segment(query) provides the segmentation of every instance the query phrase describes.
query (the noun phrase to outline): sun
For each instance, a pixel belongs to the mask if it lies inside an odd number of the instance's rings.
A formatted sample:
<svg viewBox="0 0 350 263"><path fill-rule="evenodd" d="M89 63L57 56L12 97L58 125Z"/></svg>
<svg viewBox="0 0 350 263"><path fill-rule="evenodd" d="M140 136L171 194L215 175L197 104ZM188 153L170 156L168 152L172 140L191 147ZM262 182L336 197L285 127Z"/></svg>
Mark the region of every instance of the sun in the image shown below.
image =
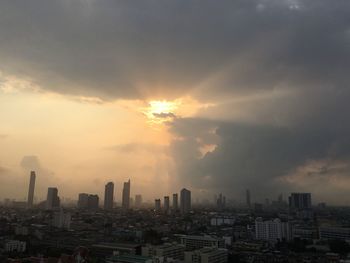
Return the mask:
<svg viewBox="0 0 350 263"><path fill-rule="evenodd" d="M163 100L161 101L150 101L149 104L149 112L153 114L170 113L174 113L176 110L178 106L176 102L175 102Z"/></svg>
<svg viewBox="0 0 350 263"><path fill-rule="evenodd" d="M154 124L160 124L165 122L170 121L176 117L177 111L180 105L179 101L157 100L153 100L148 102L148 106L141 111L145 114L147 118L149 123Z"/></svg>

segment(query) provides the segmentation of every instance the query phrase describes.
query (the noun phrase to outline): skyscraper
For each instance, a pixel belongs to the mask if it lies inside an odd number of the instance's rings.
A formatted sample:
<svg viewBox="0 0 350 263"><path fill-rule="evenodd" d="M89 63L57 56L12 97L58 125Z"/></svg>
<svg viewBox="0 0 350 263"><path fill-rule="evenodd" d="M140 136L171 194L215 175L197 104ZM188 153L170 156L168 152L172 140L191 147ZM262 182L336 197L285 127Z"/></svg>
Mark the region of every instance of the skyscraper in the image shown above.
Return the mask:
<svg viewBox="0 0 350 263"><path fill-rule="evenodd" d="M248 188L246 191L246 204L249 209L251 206L251 200L250 191Z"/></svg>
<svg viewBox="0 0 350 263"><path fill-rule="evenodd" d="M169 196L164 196L164 211L167 212L169 211L170 207L170 201Z"/></svg>
<svg viewBox="0 0 350 263"><path fill-rule="evenodd" d="M173 195L173 200L172 207L174 211L178 210L178 195L179 194L175 193Z"/></svg>
<svg viewBox="0 0 350 263"><path fill-rule="evenodd" d="M88 209L95 210L97 210L99 207L99 197L98 195L94 195L90 194L88 197Z"/></svg>
<svg viewBox="0 0 350 263"><path fill-rule="evenodd" d="M104 206L105 211L106 210L110 210L113 209L114 197L114 186L113 182L108 182L105 186Z"/></svg>
<svg viewBox="0 0 350 263"><path fill-rule="evenodd" d="M58 189L54 187L49 187L48 189L46 205L46 208L50 210L51 209L59 208L60 206L60 199L58 195Z"/></svg>
<svg viewBox="0 0 350 263"><path fill-rule="evenodd" d="M135 206L136 208L140 208L142 205L142 195L138 194L136 195L135 196Z"/></svg>
<svg viewBox="0 0 350 263"><path fill-rule="evenodd" d="M160 212L161 208L161 200L159 199L155 199L155 210L156 212Z"/></svg>
<svg viewBox="0 0 350 263"><path fill-rule="evenodd" d="M89 195L86 193L80 193L78 197L78 208L83 209L88 207L88 201Z"/></svg>
<svg viewBox="0 0 350 263"><path fill-rule="evenodd" d="M191 209L191 192L185 188L181 190L180 195L180 212L183 214L189 213Z"/></svg>
<svg viewBox="0 0 350 263"><path fill-rule="evenodd" d="M311 193L292 193L290 197L289 198L289 204L290 208L297 209L311 209Z"/></svg>
<svg viewBox="0 0 350 263"><path fill-rule="evenodd" d="M29 208L33 206L34 194L35 184L36 176L35 171L31 171L30 175L30 179L28 195L27 205L28 207Z"/></svg>
<svg viewBox="0 0 350 263"><path fill-rule="evenodd" d="M129 209L130 207L130 180L129 178L128 182L124 182L124 184L122 196L122 208L125 209Z"/></svg>

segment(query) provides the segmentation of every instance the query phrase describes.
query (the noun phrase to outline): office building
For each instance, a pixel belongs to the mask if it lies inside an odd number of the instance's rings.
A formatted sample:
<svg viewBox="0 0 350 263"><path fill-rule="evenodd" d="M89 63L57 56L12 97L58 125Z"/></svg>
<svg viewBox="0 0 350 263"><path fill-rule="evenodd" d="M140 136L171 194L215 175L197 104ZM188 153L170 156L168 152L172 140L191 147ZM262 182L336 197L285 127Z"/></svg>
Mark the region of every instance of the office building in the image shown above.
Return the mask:
<svg viewBox="0 0 350 263"><path fill-rule="evenodd" d="M312 208L311 201L311 193L292 193L290 197L289 198L289 207L293 209L299 209L301 210L306 209L310 209Z"/></svg>
<svg viewBox="0 0 350 263"><path fill-rule="evenodd" d="M187 263L224 263L228 262L228 253L226 249L220 248L211 247L208 247L197 250L191 251L186 251L184 254L184 262Z"/></svg>
<svg viewBox="0 0 350 263"><path fill-rule="evenodd" d="M77 205L79 209L83 209L88 208L88 203L89 195L86 193L80 193L78 197L78 205Z"/></svg>
<svg viewBox="0 0 350 263"><path fill-rule="evenodd" d="M185 188L181 190L180 195L180 211L182 214L186 214L190 212L191 210L191 192Z"/></svg>
<svg viewBox="0 0 350 263"><path fill-rule="evenodd" d="M52 222L52 226L58 228L65 229L69 230L70 229L71 221L71 214L68 212L64 212L62 208L59 212L55 212L53 216Z"/></svg>
<svg viewBox="0 0 350 263"><path fill-rule="evenodd" d="M155 199L155 210L156 212L160 212L161 210L161 200L159 199Z"/></svg>
<svg viewBox="0 0 350 263"><path fill-rule="evenodd" d="M163 207L165 212L168 212L170 208L170 201L169 196L165 196L164 199L164 207Z"/></svg>
<svg viewBox="0 0 350 263"><path fill-rule="evenodd" d="M124 182L124 185L122 195L122 208L125 209L129 209L130 207L130 180L127 181L129 182Z"/></svg>
<svg viewBox="0 0 350 263"><path fill-rule="evenodd" d="M179 194L175 193L173 195L173 200L172 207L174 211L178 210L178 195Z"/></svg>
<svg viewBox="0 0 350 263"><path fill-rule="evenodd" d="M36 176L35 171L31 171L30 176L29 188L28 195L27 203L27 207L30 208L33 206L34 194L35 186Z"/></svg>
<svg viewBox="0 0 350 263"><path fill-rule="evenodd" d="M225 241L224 239L213 236L204 236L184 235L175 235L179 241L179 243L185 246L186 251L191 250L202 249L200 248L208 247L225 248Z"/></svg>
<svg viewBox="0 0 350 263"><path fill-rule="evenodd" d="M292 237L291 227L290 226L289 222L283 222L279 219L277 218L273 220L269 220L263 221L263 219L258 217L255 221L255 225L256 239L258 240L262 240L269 241L273 243L277 243L276 242L285 240L286 241L290 241Z"/></svg>
<svg viewBox="0 0 350 263"><path fill-rule="evenodd" d="M46 204L46 208L50 210L52 209L56 209L60 207L60 199L58 195L58 189L54 187L49 187L48 190Z"/></svg>
<svg viewBox="0 0 350 263"><path fill-rule="evenodd" d="M175 243L164 243L166 244L156 246L152 245L149 245L142 247L142 256L151 257L162 257L166 259L183 260L184 256L185 247L182 245Z"/></svg>
<svg viewBox="0 0 350 263"><path fill-rule="evenodd" d="M350 241L350 228L346 227L332 226L321 226L319 229L319 235L320 239L335 240L339 240Z"/></svg>
<svg viewBox="0 0 350 263"><path fill-rule="evenodd" d="M248 189L246 189L246 204L249 209L251 206L251 199L250 190Z"/></svg>
<svg viewBox="0 0 350 263"><path fill-rule="evenodd" d="M138 194L136 195L135 196L135 207L137 208L141 208L142 204L142 195Z"/></svg>
<svg viewBox="0 0 350 263"><path fill-rule="evenodd" d="M114 199L114 186L113 182L108 182L105 186L105 191L104 204L104 208L105 210L109 210L113 209Z"/></svg>
<svg viewBox="0 0 350 263"><path fill-rule="evenodd" d="M93 210L97 210L99 207L99 197L98 195L94 195L90 194L88 197L88 209Z"/></svg>

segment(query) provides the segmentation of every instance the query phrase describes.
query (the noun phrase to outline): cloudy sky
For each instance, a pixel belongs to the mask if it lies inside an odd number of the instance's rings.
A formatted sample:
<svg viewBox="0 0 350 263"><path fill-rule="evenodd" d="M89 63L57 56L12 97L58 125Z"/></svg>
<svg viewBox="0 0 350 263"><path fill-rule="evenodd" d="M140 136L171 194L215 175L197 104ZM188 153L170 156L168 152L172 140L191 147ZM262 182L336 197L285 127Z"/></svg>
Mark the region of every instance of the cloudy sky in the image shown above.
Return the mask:
<svg viewBox="0 0 350 263"><path fill-rule="evenodd" d="M5 0L0 2L0 197L26 198L30 170L37 170L37 199L45 198L47 186L57 186L62 197L76 198L79 192L103 193L104 184L108 181L115 181L117 201L120 200L122 182L130 178L132 183L132 195L140 193L150 199L177 191L182 187L190 187L195 197L212 199L213 194L221 192L236 200L244 199L245 188L251 189L253 201L261 201L264 197L275 199L281 191L286 195L292 191L311 191L315 201L324 201L334 204L347 204L350 196L350 91L348 87L350 74L350 2L346 0L221 0L147 0L143 1L115 0L37 0L29 1Z"/></svg>

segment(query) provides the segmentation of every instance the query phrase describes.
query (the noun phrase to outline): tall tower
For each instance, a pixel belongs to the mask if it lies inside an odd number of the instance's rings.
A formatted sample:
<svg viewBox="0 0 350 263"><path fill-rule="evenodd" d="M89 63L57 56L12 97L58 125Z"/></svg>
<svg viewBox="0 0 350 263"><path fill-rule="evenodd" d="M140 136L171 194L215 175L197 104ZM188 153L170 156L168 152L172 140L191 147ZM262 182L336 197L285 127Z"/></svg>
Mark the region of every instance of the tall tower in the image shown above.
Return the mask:
<svg viewBox="0 0 350 263"><path fill-rule="evenodd" d="M34 194L35 184L36 176L35 171L31 171L30 176L30 181L29 186L28 197L27 204L28 208L31 208L33 205Z"/></svg>
<svg viewBox="0 0 350 263"><path fill-rule="evenodd" d="M122 208L125 209L129 209L130 207L130 180L129 178L128 182L124 182L124 184L122 196Z"/></svg>
<svg viewBox="0 0 350 263"><path fill-rule="evenodd" d="M50 210L52 209L59 208L60 206L60 198L58 196L58 189L54 187L49 187L48 189L46 205L46 208Z"/></svg>
<svg viewBox="0 0 350 263"><path fill-rule="evenodd" d="M114 197L114 186L113 182L108 182L105 186L104 206L105 211L106 210L110 210L113 209Z"/></svg>
<svg viewBox="0 0 350 263"><path fill-rule="evenodd" d="M173 195L173 200L172 207L174 211L178 210L178 195L179 194L175 193Z"/></svg>
<svg viewBox="0 0 350 263"><path fill-rule="evenodd" d="M186 214L190 212L191 208L191 192L185 188L181 190L180 195L180 211L182 214Z"/></svg>
<svg viewBox="0 0 350 263"><path fill-rule="evenodd" d="M169 211L170 207L170 201L169 196L164 196L164 211L167 212Z"/></svg>
<svg viewBox="0 0 350 263"><path fill-rule="evenodd" d="M251 206L251 200L250 191L248 188L246 191L246 204L249 209Z"/></svg>

